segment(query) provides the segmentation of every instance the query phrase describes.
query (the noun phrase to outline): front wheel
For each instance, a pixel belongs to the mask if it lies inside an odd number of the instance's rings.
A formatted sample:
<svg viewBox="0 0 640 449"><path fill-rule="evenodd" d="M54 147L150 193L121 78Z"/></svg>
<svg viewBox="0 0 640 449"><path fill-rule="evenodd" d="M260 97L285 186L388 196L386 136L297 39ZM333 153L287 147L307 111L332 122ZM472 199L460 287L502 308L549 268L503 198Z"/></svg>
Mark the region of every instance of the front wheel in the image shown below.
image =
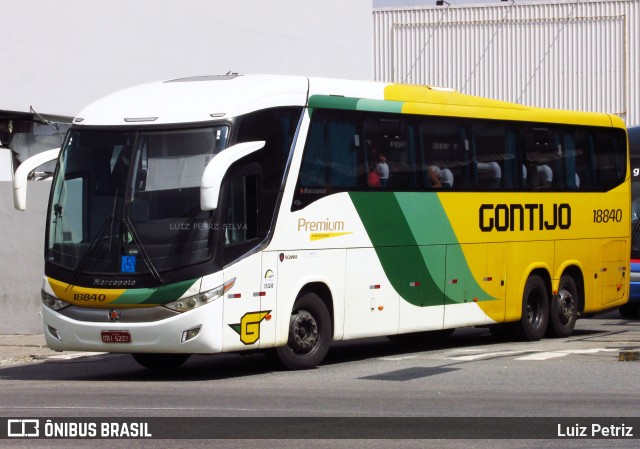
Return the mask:
<svg viewBox="0 0 640 449"><path fill-rule="evenodd" d="M550 336L559 337L567 337L571 335L576 324L578 305L578 295L576 286L572 277L568 276L562 276L560 280L559 288L557 297L552 300L550 311L550 315L548 327L548 332Z"/></svg>
<svg viewBox="0 0 640 449"><path fill-rule="evenodd" d="M176 369L182 365L190 356L190 354L168 354L146 353L133 353L132 356L139 364L146 368L154 370L171 370Z"/></svg>
<svg viewBox="0 0 640 449"><path fill-rule="evenodd" d="M545 334L549 317L549 297L547 288L542 278L538 275L531 275L526 282L523 295L522 315L516 329L519 336L522 340L533 341L540 340Z"/></svg>
<svg viewBox="0 0 640 449"><path fill-rule="evenodd" d="M280 365L287 369L293 370L314 368L319 365L327 354L332 337L332 325L330 315L325 304L317 294L309 292L297 299L294 305L290 319L288 343L284 346L275 348L275 355Z"/></svg>

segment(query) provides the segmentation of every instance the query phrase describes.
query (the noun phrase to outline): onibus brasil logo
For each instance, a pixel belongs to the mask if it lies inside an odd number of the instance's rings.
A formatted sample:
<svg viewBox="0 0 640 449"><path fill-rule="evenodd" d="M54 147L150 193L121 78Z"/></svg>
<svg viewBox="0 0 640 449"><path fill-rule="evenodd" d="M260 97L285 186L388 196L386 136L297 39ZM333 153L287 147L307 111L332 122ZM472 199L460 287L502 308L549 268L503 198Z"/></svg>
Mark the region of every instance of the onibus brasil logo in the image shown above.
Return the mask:
<svg viewBox="0 0 640 449"><path fill-rule="evenodd" d="M242 316L240 323L229 325L234 331L240 335L240 339L246 346L255 343L260 337L260 324L271 311L272 310L265 311L249 312Z"/></svg>

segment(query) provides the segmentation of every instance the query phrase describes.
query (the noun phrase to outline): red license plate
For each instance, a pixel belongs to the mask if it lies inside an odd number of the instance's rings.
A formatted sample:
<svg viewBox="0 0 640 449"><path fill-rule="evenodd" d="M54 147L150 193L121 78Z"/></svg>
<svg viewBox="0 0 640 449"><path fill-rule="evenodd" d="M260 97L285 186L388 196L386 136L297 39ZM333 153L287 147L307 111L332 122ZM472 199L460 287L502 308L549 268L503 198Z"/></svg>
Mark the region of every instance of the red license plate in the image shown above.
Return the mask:
<svg viewBox="0 0 640 449"><path fill-rule="evenodd" d="M102 343L131 343L131 336L129 331L124 331L103 330L101 333Z"/></svg>

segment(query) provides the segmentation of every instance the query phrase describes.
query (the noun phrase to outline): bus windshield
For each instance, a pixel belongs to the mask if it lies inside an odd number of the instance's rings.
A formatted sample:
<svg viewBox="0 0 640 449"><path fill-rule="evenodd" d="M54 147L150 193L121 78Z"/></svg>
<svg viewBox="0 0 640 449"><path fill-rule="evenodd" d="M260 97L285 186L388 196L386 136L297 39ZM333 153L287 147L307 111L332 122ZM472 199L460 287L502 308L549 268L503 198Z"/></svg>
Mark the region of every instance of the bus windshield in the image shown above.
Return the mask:
<svg viewBox="0 0 640 449"><path fill-rule="evenodd" d="M138 131L122 130L72 129L62 150L51 199L46 247L47 262L80 273L130 275L160 272L188 266L207 261L213 257L213 212L200 210L200 182L206 165L212 157L227 145L228 126L211 126L191 129Z"/></svg>

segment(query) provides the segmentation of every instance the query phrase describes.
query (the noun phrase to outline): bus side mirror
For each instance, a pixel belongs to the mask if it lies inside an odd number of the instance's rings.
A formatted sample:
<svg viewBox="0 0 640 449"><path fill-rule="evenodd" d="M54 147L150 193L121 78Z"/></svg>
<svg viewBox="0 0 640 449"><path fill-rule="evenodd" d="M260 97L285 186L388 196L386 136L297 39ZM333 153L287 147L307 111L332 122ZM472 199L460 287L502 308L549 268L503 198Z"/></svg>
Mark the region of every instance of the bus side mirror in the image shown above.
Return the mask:
<svg viewBox="0 0 640 449"><path fill-rule="evenodd" d="M14 208L23 211L26 209L27 190L27 184L29 175L34 169L43 164L57 159L61 148L55 148L57 149L48 150L30 157L19 165L14 175L13 183L14 203Z"/></svg>
<svg viewBox="0 0 640 449"><path fill-rule="evenodd" d="M239 143L228 148L215 155L207 165L202 176L202 180L200 193L201 207L202 211L215 210L217 207L222 181L227 170L233 163L254 152L259 150L265 146L266 141L249 142Z"/></svg>

